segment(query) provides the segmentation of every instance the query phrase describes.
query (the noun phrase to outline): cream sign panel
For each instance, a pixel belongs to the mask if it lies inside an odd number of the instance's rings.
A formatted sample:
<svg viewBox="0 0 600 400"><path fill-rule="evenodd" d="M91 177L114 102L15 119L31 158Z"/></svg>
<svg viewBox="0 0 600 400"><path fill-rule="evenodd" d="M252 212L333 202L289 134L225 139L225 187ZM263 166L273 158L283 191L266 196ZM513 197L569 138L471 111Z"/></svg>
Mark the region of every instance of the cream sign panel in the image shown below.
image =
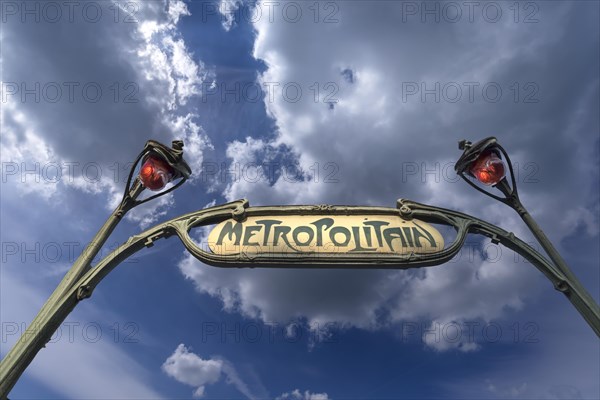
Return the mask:
<svg viewBox="0 0 600 400"><path fill-rule="evenodd" d="M272 253L282 254L291 253L333 253L344 254L359 253L414 254L433 253L443 250L444 244L442 235L432 226L419 220L404 220L400 216L382 215L333 215L329 216L301 215L249 217L242 222L231 219L222 222L213 228L208 238L208 246L213 253L221 255L231 255L243 253L267 254Z"/></svg>

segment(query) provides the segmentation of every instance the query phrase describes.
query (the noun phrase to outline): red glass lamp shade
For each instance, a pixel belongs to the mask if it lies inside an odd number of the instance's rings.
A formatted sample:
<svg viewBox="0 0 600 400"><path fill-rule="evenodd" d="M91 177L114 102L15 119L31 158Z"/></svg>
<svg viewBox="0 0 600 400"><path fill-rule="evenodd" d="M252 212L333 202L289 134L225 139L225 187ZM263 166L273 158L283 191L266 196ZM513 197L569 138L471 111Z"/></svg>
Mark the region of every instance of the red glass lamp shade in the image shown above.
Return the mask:
<svg viewBox="0 0 600 400"><path fill-rule="evenodd" d="M473 163L469 170L472 175L479 181L485 185L495 185L503 179L505 175L505 168L503 162L494 151L488 150L481 153L477 159Z"/></svg>
<svg viewBox="0 0 600 400"><path fill-rule="evenodd" d="M148 156L142 166L139 175L143 185L148 189L155 191L160 190L166 186L166 184L172 180L174 174L172 169L166 162L159 158L152 156Z"/></svg>

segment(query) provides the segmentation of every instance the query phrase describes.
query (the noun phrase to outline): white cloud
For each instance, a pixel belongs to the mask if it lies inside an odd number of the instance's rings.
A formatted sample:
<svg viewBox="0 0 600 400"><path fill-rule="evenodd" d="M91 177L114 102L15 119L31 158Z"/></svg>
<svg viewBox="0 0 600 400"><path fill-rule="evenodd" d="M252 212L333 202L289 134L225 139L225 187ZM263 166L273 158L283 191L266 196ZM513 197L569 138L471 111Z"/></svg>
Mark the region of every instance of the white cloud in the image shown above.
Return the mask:
<svg viewBox="0 0 600 400"><path fill-rule="evenodd" d="M62 171L61 164L56 163L56 158L53 151L43 140L37 131L37 127L32 124L23 112L19 111L17 104L14 100L2 101L0 121L0 131L2 131L1 149L2 167L2 179L4 184L13 177L21 194L35 193L48 200L56 194L57 190L54 177ZM48 173L48 168L55 164L58 170ZM32 171L29 174L23 171Z"/></svg>
<svg viewBox="0 0 600 400"><path fill-rule="evenodd" d="M586 99L580 102L577 113L590 123L576 125L571 112L557 113L551 110L565 108L560 101L546 97L538 106L523 107L509 96L514 77L552 87L561 73L556 48L564 48L564 42L580 40L556 26L576 9L564 3L548 9L542 24L515 24L508 18L494 24L479 18L475 23L423 23L418 19L402 24L402 3L389 2L340 2L335 24L314 23L310 10L303 10L308 17L292 24L277 14L274 22L265 17L257 20L254 55L269 67L258 78L263 85L276 83L272 97L265 96L266 113L276 121L277 135L271 140L251 137L230 143L226 152L232 164L260 163L275 157L283 146L295 154L302 170L308 171L317 164L323 178L328 162L337 166L336 184L308 179L293 182L280 178L273 184L240 179L229 183L223 194L227 199L248 198L251 204L360 204L393 206L396 198L401 197L464 211L511 230L528 241L531 237L511 210L477 193L455 177L451 162L461 154L456 147L458 139L497 135L521 168L520 189L525 204L535 207L535 214L557 244L571 232L574 222L590 221L594 182L580 180L576 171L589 171L589 165L571 153L545 154L547 148L557 153L562 143L589 154L583 147L595 140L592 108L598 93L582 80ZM437 321L492 320L523 308L533 287L548 289L540 275L527 264L516 262L513 253L503 248L501 258L493 263L480 256L418 271L251 270L235 272L207 267L187 256L180 264L183 274L194 281L198 290L221 299L226 309L266 321L286 322L305 317L309 325L334 322L343 327L354 326L371 330L410 318ZM428 89L457 81L464 89L461 102L446 101L443 93L407 95L407 83ZM537 184L525 180L527 162L552 169L558 156L571 168L538 177ZM487 100L481 89L488 81L503 86L505 96L499 104ZM304 93L298 101L290 101L281 90L290 82L300 87ZM543 75L530 73L548 67L547 58L554 58L556 68ZM478 86L477 97L471 102L466 84L475 81ZM591 194L585 200L576 200L569 194L576 190ZM523 41L524 36L540 37L540 30L552 34L543 40ZM586 224L588 233L597 235L597 221ZM566 121L571 129L568 134L555 129ZM462 344L460 350L474 350L476 345ZM554 146L544 145L551 131ZM569 212L557 214L564 204L569 204ZM458 347L435 344L440 351ZM343 72L346 68L353 71L352 81ZM377 318L382 310L388 317L384 322ZM332 107L325 100L337 100ZM315 82L319 90L315 100Z"/></svg>
<svg viewBox="0 0 600 400"><path fill-rule="evenodd" d="M242 4L242 0L221 0L218 8L219 12L223 18L222 23L223 28L227 31L231 30L235 25L236 12Z"/></svg>
<svg viewBox="0 0 600 400"><path fill-rule="evenodd" d="M194 392L194 397L203 397L205 393L207 385L215 384L225 377L225 382L233 386L248 399L253 399L265 397L265 393L255 394L254 391L257 390L263 392L262 388L250 387L240 376L233 364L221 357L212 357L208 359L204 359L189 350L184 344L180 344L176 349L172 355L167 358L162 367L163 371L176 380L180 382L196 388Z"/></svg>
<svg viewBox="0 0 600 400"><path fill-rule="evenodd" d="M299 389L292 390L294 391L284 393L277 397L276 400L328 400L330 399L327 393L312 393L307 390L301 393Z"/></svg>
<svg viewBox="0 0 600 400"><path fill-rule="evenodd" d="M165 106L169 109L174 109L181 105L185 105L189 97L199 93L199 85L203 82L200 73L203 69L203 65L194 61L177 29L177 25L181 17L191 15L185 3L181 1L168 1L168 10L166 14L156 13L152 19L148 19L139 24L137 32L142 44L137 51L138 59L133 58L132 61L137 62L141 68L143 76L150 81L154 80L167 83L168 91L168 96L164 96L164 91L160 97L166 101Z"/></svg>
<svg viewBox="0 0 600 400"><path fill-rule="evenodd" d="M196 121L197 116L194 110L185 107L189 100L200 93L200 85L210 74L188 49L178 30L177 24L181 18L190 14L184 2L177 0L162 4L158 2L138 2L120 10L124 18L135 8L135 23L115 23L106 17L97 24L79 21L69 25L69 41L60 36L61 50L45 57L46 68L32 69L27 61L29 53L38 54L54 45L44 42L57 36L53 29L34 38L29 37L45 24L19 24L11 20L6 25L6 36L15 40L2 40L8 51L21 56L3 60L2 159L17 168L15 175L6 177L21 195L36 193L48 200L65 197L72 188L87 194L106 196L106 210L112 210L120 200L129 165L145 141L151 137L164 141L181 138L185 144L185 156L196 173L201 169L204 151L211 148L210 140ZM64 87L60 82L75 82L77 89L88 82L100 86L103 97L95 104L76 96L71 102L65 90L57 103L48 101L42 91L38 99L4 93L5 85L44 86L48 82ZM174 204L174 197L168 196L132 211L127 217L144 228L166 213ZM72 58L69 48L85 41L85 53L76 53L81 57L63 67L64 60ZM91 66L84 65L90 60L103 60ZM103 15L113 15L106 8ZM123 102L128 95L132 103ZM108 67L98 68L104 62Z"/></svg>
<svg viewBox="0 0 600 400"><path fill-rule="evenodd" d="M205 360L193 353L190 353L184 345L180 344L173 353L163 364L162 369L170 376L180 382L188 385L197 387L194 393L198 397L202 397L205 389L205 385L215 383L220 379L223 365L222 361L211 359Z"/></svg>

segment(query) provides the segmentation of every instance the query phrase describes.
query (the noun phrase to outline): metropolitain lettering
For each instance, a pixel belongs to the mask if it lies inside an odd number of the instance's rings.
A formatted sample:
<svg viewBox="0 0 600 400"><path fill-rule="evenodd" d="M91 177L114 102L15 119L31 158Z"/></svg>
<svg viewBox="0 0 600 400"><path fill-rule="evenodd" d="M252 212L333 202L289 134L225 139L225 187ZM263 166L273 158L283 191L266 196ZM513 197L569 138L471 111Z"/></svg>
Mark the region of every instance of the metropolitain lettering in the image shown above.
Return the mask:
<svg viewBox="0 0 600 400"><path fill-rule="evenodd" d="M367 253L380 252L390 253L421 252L434 252L443 249L443 240L438 232L426 223L413 220L407 221L391 216L380 217L340 216L331 217L293 216L289 217L253 217L243 222L228 220L216 226L209 236L209 245L213 251L220 253L225 247L227 253L238 252L243 248L245 252L252 249L258 252L296 252L300 253L323 252Z"/></svg>

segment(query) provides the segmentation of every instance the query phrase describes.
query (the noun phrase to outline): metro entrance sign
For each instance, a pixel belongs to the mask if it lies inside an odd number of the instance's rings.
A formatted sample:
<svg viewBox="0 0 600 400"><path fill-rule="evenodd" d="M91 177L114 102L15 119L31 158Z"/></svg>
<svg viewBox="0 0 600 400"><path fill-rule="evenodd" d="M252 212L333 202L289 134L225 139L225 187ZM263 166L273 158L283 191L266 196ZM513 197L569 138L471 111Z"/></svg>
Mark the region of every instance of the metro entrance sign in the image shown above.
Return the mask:
<svg viewBox="0 0 600 400"><path fill-rule="evenodd" d="M80 301L90 297L96 287L116 266L141 249L153 246L157 240L177 236L192 255L204 263L218 267L333 268L403 269L439 265L449 261L460 251L469 233L491 238L492 243L503 245L524 257L550 280L555 289L563 293L595 332L600 337L600 308L578 280L520 201L510 158L494 137L490 137L474 144L463 140L459 146L464 152L456 164L455 170L469 185L516 210L548 255L549 259L509 232L475 217L456 211L399 199L395 208L318 205L250 207L248 200L241 200L200 210L171 219L132 237L92 267L91 263L123 216L134 207L170 192L182 185L192 172L183 158L183 141L174 141L171 148L154 141L148 141L132 166L121 202L76 261L19 340L0 363L0 400L6 399L10 391L35 356L50 340L55 331ZM208 245L205 249L189 236L193 228L215 225L208 237ZM455 230L455 238L446 246L442 235L431 224L448 226ZM504 197L496 196L477 186L464 175L474 177L483 184L499 190ZM144 199L137 199L145 189L163 191ZM505 178L504 160L510 172L511 183ZM134 175L140 162L141 166L138 176ZM179 180L168 189L167 183Z"/></svg>
<svg viewBox="0 0 600 400"><path fill-rule="evenodd" d="M399 200L396 208L322 205L312 206L274 206L250 207L249 202L243 199L234 202L202 210L169 222L157 232L146 235L177 235L190 253L206 264L222 267L281 268L384 268L402 269L440 264L452 258L460 249L467 233L467 224L461 219L445 216L419 218L409 209L407 200ZM444 238L431 223L453 226L460 234L450 246L445 247ZM193 228L216 224L208 236L206 245L199 245L188 235Z"/></svg>
<svg viewBox="0 0 600 400"><path fill-rule="evenodd" d="M245 256L254 260L261 255L271 258L298 259L302 262L312 256L316 259L322 258L326 255L337 256L356 254L366 258L374 254L398 255L421 254L440 252L444 246L442 235L432 226L421 221L404 219L399 216L397 210L388 214L368 215L369 208L347 207L344 211L351 211L353 215L339 215L320 211L312 215L273 215L247 217L244 221L228 220L222 222L214 228L208 237L208 246L214 254Z"/></svg>

